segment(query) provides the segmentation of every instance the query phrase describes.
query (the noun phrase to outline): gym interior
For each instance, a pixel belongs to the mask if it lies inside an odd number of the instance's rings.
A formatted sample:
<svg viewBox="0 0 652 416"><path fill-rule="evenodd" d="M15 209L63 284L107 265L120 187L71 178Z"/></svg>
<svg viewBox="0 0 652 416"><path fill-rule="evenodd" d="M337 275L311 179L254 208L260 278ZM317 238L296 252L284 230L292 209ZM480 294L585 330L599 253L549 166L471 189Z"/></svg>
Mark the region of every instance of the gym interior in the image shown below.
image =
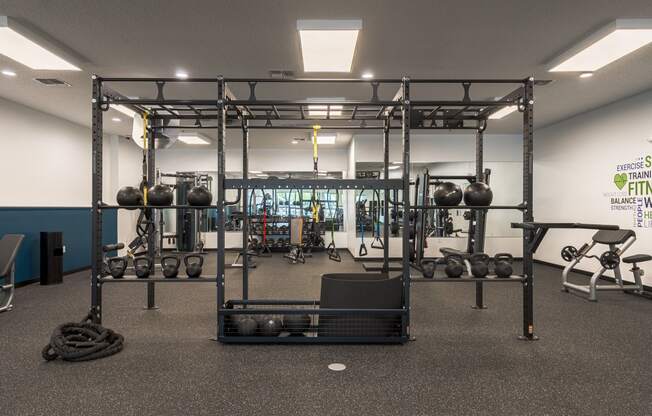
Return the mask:
<svg viewBox="0 0 652 416"><path fill-rule="evenodd" d="M652 333L652 3L645 1L389 1L82 1L1 0L0 5L0 361L2 414L247 415L651 415Z"/></svg>

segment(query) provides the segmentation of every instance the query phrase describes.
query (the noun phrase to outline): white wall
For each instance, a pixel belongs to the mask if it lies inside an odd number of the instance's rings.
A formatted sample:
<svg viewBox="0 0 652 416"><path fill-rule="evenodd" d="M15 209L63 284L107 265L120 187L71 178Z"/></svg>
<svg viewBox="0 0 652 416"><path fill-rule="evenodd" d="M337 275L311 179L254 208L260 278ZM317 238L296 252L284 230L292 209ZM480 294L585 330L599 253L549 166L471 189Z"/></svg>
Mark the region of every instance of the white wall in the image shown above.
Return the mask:
<svg viewBox="0 0 652 416"><path fill-rule="evenodd" d="M312 149L250 149L249 154L249 170L268 171L295 171L311 172L313 168ZM158 151L157 156L157 167L166 172L187 171L217 171L217 151L213 149L178 149L174 148ZM347 149L328 149L322 146L319 151L319 170L342 171L347 169ZM242 168L242 153L240 149L227 149L225 167L227 172L240 172Z"/></svg>
<svg viewBox="0 0 652 416"><path fill-rule="evenodd" d="M626 185L621 192L614 184L614 174L619 173L617 166L652 154L652 92L648 92L572 118L552 126L536 131L534 155L534 213L536 221L597 223L616 224L623 228L633 229L637 234L638 240L627 254L643 253L652 254L652 217L644 228L634 222L634 210L611 210L610 197L627 196L628 190ZM551 230L536 254L535 258L558 264L564 264L559 254L562 247L569 244L578 246L591 239L592 230ZM643 278L645 284L652 285L652 263L643 263L647 276ZM582 269L594 271L597 267L597 262L589 260L580 264ZM623 267L625 277L631 281L631 274ZM645 211L652 216L652 206ZM652 185L651 179L646 179L647 184ZM640 171L652 171L651 167Z"/></svg>
<svg viewBox="0 0 652 416"><path fill-rule="evenodd" d="M0 205L7 206L85 207L91 205L91 140L90 129L32 109L28 107L0 98L0 125L2 129L0 136L0 151L2 156L0 164L0 176L2 180L2 192L0 192ZM109 157L105 151L105 161Z"/></svg>

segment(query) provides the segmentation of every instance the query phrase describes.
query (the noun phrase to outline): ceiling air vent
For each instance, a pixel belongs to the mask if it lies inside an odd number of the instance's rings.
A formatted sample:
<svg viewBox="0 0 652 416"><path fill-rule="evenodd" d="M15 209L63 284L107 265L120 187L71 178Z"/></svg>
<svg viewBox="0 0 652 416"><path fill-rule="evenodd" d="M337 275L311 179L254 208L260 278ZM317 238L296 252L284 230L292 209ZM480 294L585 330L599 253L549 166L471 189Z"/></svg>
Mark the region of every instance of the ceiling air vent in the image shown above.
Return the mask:
<svg viewBox="0 0 652 416"><path fill-rule="evenodd" d="M72 86L68 83L64 81L58 79L52 78L34 78L34 81L48 87L58 87L56 86L65 87L70 87Z"/></svg>
<svg viewBox="0 0 652 416"><path fill-rule="evenodd" d="M291 79L295 77L295 73L293 71L289 70L270 70L269 73L270 78L281 79Z"/></svg>

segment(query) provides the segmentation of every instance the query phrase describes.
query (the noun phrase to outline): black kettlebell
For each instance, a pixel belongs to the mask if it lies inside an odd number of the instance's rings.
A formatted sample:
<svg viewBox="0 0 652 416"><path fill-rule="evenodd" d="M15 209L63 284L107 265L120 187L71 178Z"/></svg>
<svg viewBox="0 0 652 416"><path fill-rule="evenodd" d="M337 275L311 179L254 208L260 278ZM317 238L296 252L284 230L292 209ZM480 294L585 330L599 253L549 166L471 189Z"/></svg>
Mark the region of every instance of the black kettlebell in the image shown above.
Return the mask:
<svg viewBox="0 0 652 416"><path fill-rule="evenodd" d="M421 267L422 273L424 278L433 278L435 273L436 267L436 262L427 260L421 262Z"/></svg>
<svg viewBox="0 0 652 416"><path fill-rule="evenodd" d="M464 269L462 256L455 254L450 254L445 256L446 267L444 271L449 278L459 278L463 273Z"/></svg>
<svg viewBox="0 0 652 416"><path fill-rule="evenodd" d="M184 256L184 264L186 269L186 273L189 278L199 278L202 272L203 260L204 260L202 255L192 253Z"/></svg>
<svg viewBox="0 0 652 416"><path fill-rule="evenodd" d="M127 266L127 259L124 257L114 257L107 260L108 268L111 275L115 279L119 279L123 277L125 273Z"/></svg>
<svg viewBox="0 0 652 416"><path fill-rule="evenodd" d="M470 256L471 269L471 273L474 277L479 278L484 278L488 275L489 271L488 263L489 261L489 256L484 253L475 253Z"/></svg>
<svg viewBox="0 0 652 416"><path fill-rule="evenodd" d="M513 261L513 256L508 253L499 253L494 256L494 272L498 278L508 278L512 275L513 271L512 263Z"/></svg>
<svg viewBox="0 0 652 416"><path fill-rule="evenodd" d="M152 262L150 258L146 257L136 257L133 261L136 277L143 279L148 278L151 272L152 266Z"/></svg>
<svg viewBox="0 0 652 416"><path fill-rule="evenodd" d="M180 259L175 256L170 255L166 256L163 256L160 261L162 267L162 271L165 278L175 278L178 276L178 272L180 264Z"/></svg>

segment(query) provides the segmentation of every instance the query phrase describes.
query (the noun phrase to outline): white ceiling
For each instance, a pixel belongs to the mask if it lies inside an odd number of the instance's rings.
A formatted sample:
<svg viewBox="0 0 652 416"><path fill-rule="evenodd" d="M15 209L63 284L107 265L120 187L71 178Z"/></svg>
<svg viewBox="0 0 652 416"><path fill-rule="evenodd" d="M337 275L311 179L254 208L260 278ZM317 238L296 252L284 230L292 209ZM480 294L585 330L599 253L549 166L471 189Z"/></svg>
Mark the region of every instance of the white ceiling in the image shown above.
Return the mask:
<svg viewBox="0 0 652 416"><path fill-rule="evenodd" d="M590 79L579 79L576 74L547 73L546 62L597 28L617 18L652 18L652 2L648 0L550 0L546 1L496 0L489 2L462 2L458 0L410 0L318 1L295 0L273 1L204 1L118 0L104 1L70 0L62 1L0 0L0 13L20 20L83 58L81 73L33 71L0 55L0 68L13 68L19 75L15 78L0 77L0 96L84 125L90 125L90 75L142 77L172 76L177 69L185 69L191 76L266 77L271 69L293 70L300 76L325 76L321 74L302 74L296 19L325 19L362 18L363 24L350 77L357 77L365 70L372 70L377 77L500 77L521 78L532 75L540 79L553 79L554 83L536 90L535 123L540 127L652 88L652 46L648 46L601 70ZM333 96L356 98L369 92L344 88L302 89L289 93L296 98ZM266 145L287 145L299 133L292 131L273 131L259 137L267 137ZM489 132L519 132L519 117L514 115L490 125ZM37 76L57 77L72 84L72 88L54 88L37 85L32 79ZM131 127L110 121L111 113L105 123L105 130L128 135ZM480 99L494 91L474 91ZM260 134L252 130L252 143ZM344 146L349 134L338 140ZM211 95L210 88L201 93Z"/></svg>

